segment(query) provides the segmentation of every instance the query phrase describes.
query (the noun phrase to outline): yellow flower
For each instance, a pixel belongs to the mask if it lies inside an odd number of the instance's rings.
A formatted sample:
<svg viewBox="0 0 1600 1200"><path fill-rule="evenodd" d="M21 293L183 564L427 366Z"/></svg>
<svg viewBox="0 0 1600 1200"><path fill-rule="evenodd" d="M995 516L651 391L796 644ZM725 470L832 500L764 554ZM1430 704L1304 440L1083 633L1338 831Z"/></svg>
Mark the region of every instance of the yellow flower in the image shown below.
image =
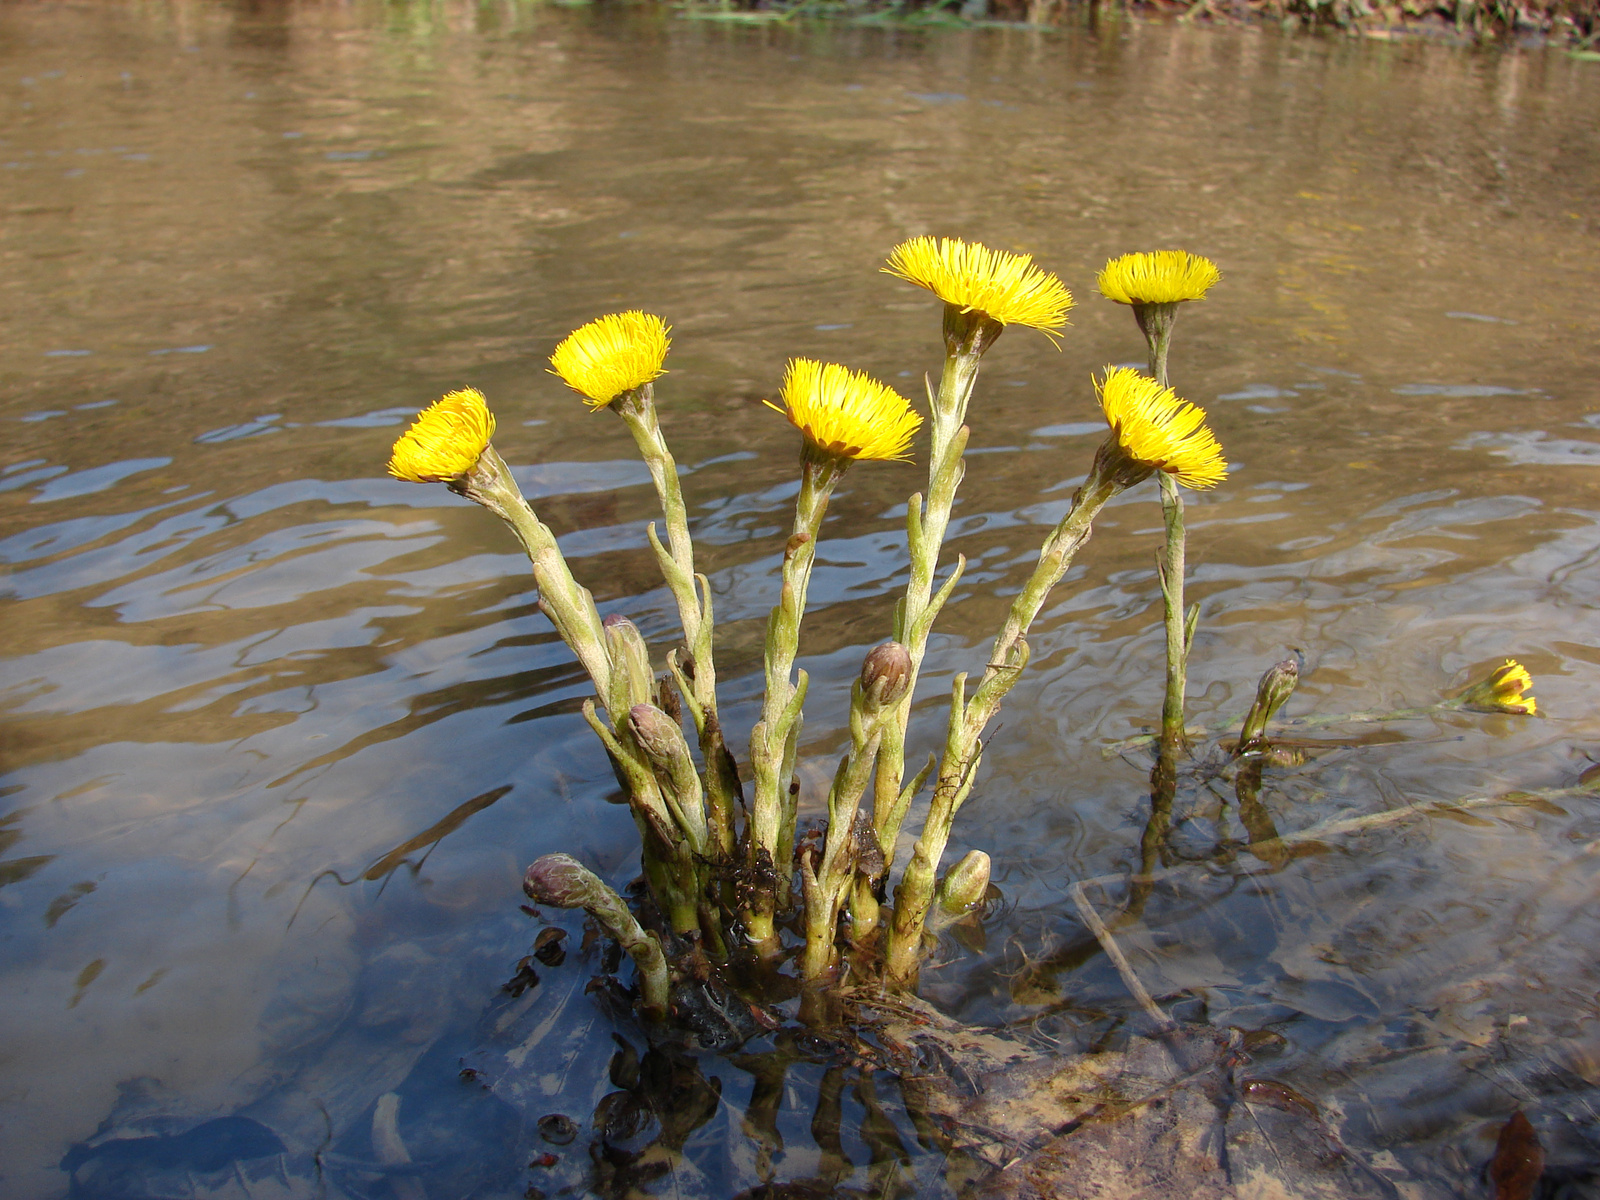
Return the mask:
<svg viewBox="0 0 1600 1200"><path fill-rule="evenodd" d="M1132 253L1110 260L1098 276L1098 286L1103 297L1126 304L1156 304L1200 300L1221 277L1217 266L1208 259L1182 251L1161 251L1150 253Z"/></svg>
<svg viewBox="0 0 1600 1200"><path fill-rule="evenodd" d="M1095 381L1104 414L1124 453L1139 463L1169 473L1176 481L1192 488L1211 488L1226 476L1226 462L1219 444L1205 422L1205 412L1134 369L1107 367L1104 381Z"/></svg>
<svg viewBox="0 0 1600 1200"><path fill-rule="evenodd" d="M395 443L388 466L389 473L396 478L413 482L435 482L459 479L471 471L489 444L495 429L495 420L480 391L468 388L449 393L419 413L414 423Z"/></svg>
<svg viewBox="0 0 1600 1200"><path fill-rule="evenodd" d="M1534 697L1523 693L1532 686L1530 673L1516 659L1507 659L1503 665L1493 671L1484 679L1472 685L1462 694L1460 701L1463 706L1488 711L1495 711L1520 715L1535 715L1537 711Z"/></svg>
<svg viewBox="0 0 1600 1200"><path fill-rule="evenodd" d="M654 380L664 373L663 363L669 346L668 328L658 316L637 311L603 316L577 329L557 346L550 359L554 371L594 409L604 408L619 396Z"/></svg>
<svg viewBox="0 0 1600 1200"><path fill-rule="evenodd" d="M907 458L910 441L923 420L902 395L867 375L836 364L824 364L810 359L794 359L788 364L781 394L787 411L766 401L769 407L784 413L813 446L827 453L848 459L901 460Z"/></svg>
<svg viewBox="0 0 1600 1200"><path fill-rule="evenodd" d="M893 250L883 271L930 290L942 300L965 311L979 310L1001 325L1018 324L1049 332L1064 326L1073 298L1057 277L1034 265L1031 256L996 251L980 244L922 236L903 243Z"/></svg>

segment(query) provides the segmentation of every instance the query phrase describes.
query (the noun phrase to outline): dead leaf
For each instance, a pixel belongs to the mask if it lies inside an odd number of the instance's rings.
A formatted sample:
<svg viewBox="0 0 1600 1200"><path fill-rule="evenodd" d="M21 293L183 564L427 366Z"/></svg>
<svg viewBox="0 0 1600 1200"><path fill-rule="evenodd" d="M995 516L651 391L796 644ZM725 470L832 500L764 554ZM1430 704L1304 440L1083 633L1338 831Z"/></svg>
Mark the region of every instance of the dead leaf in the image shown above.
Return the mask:
<svg viewBox="0 0 1600 1200"><path fill-rule="evenodd" d="M1489 1168L1489 1175L1495 1189L1494 1200L1531 1200L1544 1167L1544 1152L1534 1129L1523 1113L1519 1110L1514 1112L1499 1134L1495 1152Z"/></svg>

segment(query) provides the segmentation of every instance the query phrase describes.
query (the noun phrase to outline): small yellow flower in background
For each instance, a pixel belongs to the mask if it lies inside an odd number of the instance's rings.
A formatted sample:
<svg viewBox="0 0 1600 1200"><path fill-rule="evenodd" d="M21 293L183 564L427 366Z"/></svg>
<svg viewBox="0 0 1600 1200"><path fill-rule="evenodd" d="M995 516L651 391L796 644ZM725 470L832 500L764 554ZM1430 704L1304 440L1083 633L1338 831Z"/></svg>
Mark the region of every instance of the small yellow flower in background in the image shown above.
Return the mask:
<svg viewBox="0 0 1600 1200"><path fill-rule="evenodd" d="M1463 706L1480 710L1501 712L1519 715L1535 715L1537 711L1534 697L1524 692L1532 686L1530 673L1516 659L1507 659L1504 664L1493 671L1484 679L1470 686L1459 698Z"/></svg>
<svg viewBox="0 0 1600 1200"><path fill-rule="evenodd" d="M660 317L639 310L604 316L579 328L562 341L549 358L554 371L594 409L603 408L624 393L636 389L665 373L663 363L670 344L669 330Z"/></svg>
<svg viewBox="0 0 1600 1200"><path fill-rule="evenodd" d="M902 243L893 250L883 271L922 287L964 311L978 310L1002 325L1019 324L1049 333L1064 326L1074 299L1057 277L1033 264L1032 256L996 251L977 243L921 236Z"/></svg>
<svg viewBox="0 0 1600 1200"><path fill-rule="evenodd" d="M395 443L388 466L389 473L396 478L413 482L438 482L459 479L471 471L489 444L495 429L495 420L480 391L468 388L449 393L419 413L414 423Z"/></svg>
<svg viewBox="0 0 1600 1200"><path fill-rule="evenodd" d="M1199 300L1222 278L1216 265L1208 259L1182 251L1161 251L1150 253L1130 253L1111 260L1099 274L1097 282L1101 295L1123 304L1157 304Z"/></svg>
<svg viewBox="0 0 1600 1200"><path fill-rule="evenodd" d="M1107 367L1104 380L1095 382L1105 417L1124 452L1136 462L1168 473L1179 483L1196 489L1212 488L1226 476L1226 461L1219 443L1205 422L1205 411L1132 368Z"/></svg>
<svg viewBox="0 0 1600 1200"><path fill-rule="evenodd" d="M766 401L769 407L785 414L815 448L844 459L905 460L913 436L923 420L908 400L883 383L838 364L824 364L810 359L794 359L788 364L781 394L787 411Z"/></svg>

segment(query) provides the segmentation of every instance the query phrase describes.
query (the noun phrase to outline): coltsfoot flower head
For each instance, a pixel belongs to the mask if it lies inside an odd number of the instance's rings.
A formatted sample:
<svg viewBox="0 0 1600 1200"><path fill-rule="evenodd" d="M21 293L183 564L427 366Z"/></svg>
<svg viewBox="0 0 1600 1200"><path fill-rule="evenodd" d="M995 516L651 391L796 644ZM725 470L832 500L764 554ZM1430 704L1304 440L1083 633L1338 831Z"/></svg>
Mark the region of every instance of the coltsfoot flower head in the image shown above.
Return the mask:
<svg viewBox="0 0 1600 1200"><path fill-rule="evenodd" d="M472 470L488 446L495 430L495 420L480 392L467 388L451 392L419 413L416 420L394 445L388 467L389 474L397 478L413 482L447 482L464 477Z"/></svg>
<svg viewBox="0 0 1600 1200"><path fill-rule="evenodd" d="M1493 671L1485 678L1471 685L1460 697L1461 705L1468 708L1521 715L1535 715L1537 711L1534 696L1524 693L1532 686L1530 673L1516 659L1507 659L1504 664Z"/></svg>
<svg viewBox="0 0 1600 1200"><path fill-rule="evenodd" d="M1217 266L1208 259L1182 251L1160 251L1126 254L1109 261L1099 274L1097 281L1101 295L1123 304L1163 304L1200 300L1221 277Z"/></svg>
<svg viewBox="0 0 1600 1200"><path fill-rule="evenodd" d="M908 240L893 250L883 271L929 290L945 302L964 311L979 311L1001 325L1019 324L1050 333L1064 326L1074 299L1057 277L1035 265L1031 256L993 250L983 245L954 239L923 236Z"/></svg>
<svg viewBox="0 0 1600 1200"><path fill-rule="evenodd" d="M1204 411L1133 368L1106 367L1104 380L1095 382L1105 417L1125 455L1140 465L1168 473L1178 482L1196 489L1211 488L1226 477L1226 462L1219 444L1206 423Z"/></svg>
<svg viewBox="0 0 1600 1200"><path fill-rule="evenodd" d="M908 400L883 383L841 365L796 358L788 364L781 393L785 408L765 402L777 411L783 412L817 451L842 459L905 460L912 437L923 421Z"/></svg>
<svg viewBox="0 0 1600 1200"><path fill-rule="evenodd" d="M670 344L669 330L660 317L638 310L600 317L574 331L558 345L550 358L553 370L594 409L604 408L619 396L656 379L665 372L663 362Z"/></svg>

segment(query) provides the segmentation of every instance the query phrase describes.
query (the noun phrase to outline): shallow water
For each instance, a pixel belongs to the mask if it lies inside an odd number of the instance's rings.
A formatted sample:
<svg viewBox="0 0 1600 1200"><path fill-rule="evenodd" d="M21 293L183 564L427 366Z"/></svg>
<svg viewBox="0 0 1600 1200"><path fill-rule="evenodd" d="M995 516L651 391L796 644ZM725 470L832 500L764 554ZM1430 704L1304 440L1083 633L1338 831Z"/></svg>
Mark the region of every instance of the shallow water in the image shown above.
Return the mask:
<svg viewBox="0 0 1600 1200"><path fill-rule="evenodd" d="M1171 373L1180 392L1208 407L1234 472L1190 509L1192 594L1203 606L1190 677L1195 721L1235 717L1286 646L1307 656L1291 715L1422 706L1513 655L1533 671L1540 718L1446 713L1307 735L1369 738L1269 776L1261 799L1281 832L1414 801L1568 785L1599 741L1600 305L1600 68L1561 56L1127 24L1101 33L727 27L614 7L177 4L0 9L1 527L5 605L0 1193L160 1194L507 1195L585 1183L597 1101L639 1077L674 1118L637 1134L686 1149L653 1191L727 1195L765 1179L938 1182L940 1155L919 1149L886 1084L841 1086L822 1052L793 1051L773 1147L743 1115L772 1060L694 1056L606 1068L618 1036L644 1042L583 992L598 953L573 954L518 1001L499 991L540 926L519 911L521 869L542 852L574 852L621 887L637 871L634 828L577 709L587 685L535 605L524 563L493 518L443 491L385 478L386 449L412 411L451 387L480 386L501 419L496 443L604 611L633 616L662 655L676 631L643 534L654 499L621 425L585 409L542 367L575 324L625 306L661 312L675 329L661 400L718 613L725 716L739 746L758 708L760 638L795 487L793 432L764 406L791 354L848 362L915 392L940 359L936 302L877 270L896 241L930 231L1035 253L1080 299L1061 346L1019 329L989 352L973 412L973 454L950 545L972 564L931 645L912 759L937 744L951 673L972 668L1099 438L1089 372L1142 356L1129 313L1094 296L1093 273L1112 253L1178 244L1216 259L1225 282L1180 317ZM1193 785L1178 798L1174 866L1119 936L1147 986L1179 1015L1283 1036L1261 1068L1335 1114L1349 1144L1444 1191L1471 1189L1510 1110L1526 1110L1571 1194L1593 1194L1600 1054L1595 877L1600 805L1583 797L1409 820L1283 863L1215 849L1245 836L1226 787ZM988 849L1005 902L945 948L923 991L950 1014L1074 1048L1110 1043L1133 1006L1079 923L1066 888L1080 878L1109 915L1138 864L1148 764L1103 749L1148 727L1160 707L1159 509L1150 485L1115 504L1047 610L950 850ZM832 507L805 632L807 777L825 779L843 742L848 678L888 626L913 465L855 469ZM420 1166L396 1174L373 1140L390 1119ZM551 1148L529 1123L558 1110L580 1122L571 1147ZM840 1141L811 1113L838 1092ZM456 1072L493 1062L489 1091Z"/></svg>

